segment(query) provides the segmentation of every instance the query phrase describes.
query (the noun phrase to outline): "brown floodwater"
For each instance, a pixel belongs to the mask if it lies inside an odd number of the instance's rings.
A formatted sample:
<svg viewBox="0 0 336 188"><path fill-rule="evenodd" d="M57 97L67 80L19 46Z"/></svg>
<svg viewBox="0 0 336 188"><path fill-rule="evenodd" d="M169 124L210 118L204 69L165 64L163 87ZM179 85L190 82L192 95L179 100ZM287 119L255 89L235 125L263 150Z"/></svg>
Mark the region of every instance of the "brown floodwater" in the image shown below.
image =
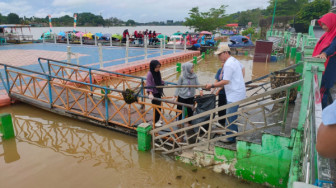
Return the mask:
<svg viewBox="0 0 336 188"><path fill-rule="evenodd" d="M243 182L235 177L215 173L211 169L194 167L174 160L172 156L163 155L158 152L137 152L137 138L103 128L84 122L57 115L22 103L18 103L11 106L0 108L0 113L11 113L15 130L16 138L8 140L0 140L0 187L26 187L30 188L41 187L237 187L241 188L248 187L261 187L257 184ZM237 57L246 67L246 80L267 74L271 71L285 67L287 63L252 63L252 57ZM211 56L194 68L202 84L212 83L215 72L222 64L215 58ZM174 81L178 80L178 75L174 75L167 80ZM174 91L169 89L166 93L170 97ZM144 71L138 75L144 75Z"/></svg>

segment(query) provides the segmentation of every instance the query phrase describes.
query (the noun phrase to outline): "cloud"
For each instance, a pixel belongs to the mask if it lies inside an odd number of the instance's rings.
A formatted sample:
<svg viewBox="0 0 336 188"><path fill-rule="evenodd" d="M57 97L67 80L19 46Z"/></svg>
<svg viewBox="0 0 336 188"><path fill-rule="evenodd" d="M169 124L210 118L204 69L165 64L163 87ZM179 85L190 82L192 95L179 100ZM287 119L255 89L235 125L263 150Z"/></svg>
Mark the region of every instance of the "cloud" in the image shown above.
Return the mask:
<svg viewBox="0 0 336 188"><path fill-rule="evenodd" d="M97 15L102 14L103 18L116 17L125 20L131 19L139 22L162 21L169 20L180 21L187 17L190 9L197 6L201 12L207 11L211 8L217 8L224 4L229 6L225 11L229 14L239 11L256 8L265 8L268 4L268 0L213 0L209 1L203 0L171 0L167 1L159 0L143 0L139 1L131 0L15 0L17 1L9 0L0 0L0 12L3 14L7 14L11 12L17 13L21 16L27 16L46 17L49 13L53 17L57 17L65 15L69 15L71 16L75 13L90 12Z"/></svg>
<svg viewBox="0 0 336 188"><path fill-rule="evenodd" d="M10 13L15 13L19 15L20 16L24 16L26 13L27 12L32 10L34 8L26 2L22 1L14 1L12 2L7 2L9 3L4 2L0 2L0 8L1 14L6 15Z"/></svg>

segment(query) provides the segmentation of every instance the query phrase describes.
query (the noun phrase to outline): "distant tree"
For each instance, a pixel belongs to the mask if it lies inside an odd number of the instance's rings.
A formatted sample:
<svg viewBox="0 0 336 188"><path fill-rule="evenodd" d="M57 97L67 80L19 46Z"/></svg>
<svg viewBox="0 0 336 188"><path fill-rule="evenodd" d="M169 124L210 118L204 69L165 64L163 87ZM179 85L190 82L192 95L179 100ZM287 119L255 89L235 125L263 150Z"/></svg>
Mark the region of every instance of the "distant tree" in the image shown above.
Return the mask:
<svg viewBox="0 0 336 188"><path fill-rule="evenodd" d="M312 19L317 19L325 14L329 12L330 8L330 1L328 0L314 0L314 1L303 6L300 10L297 15L296 22L304 24L305 28L308 28Z"/></svg>
<svg viewBox="0 0 336 188"><path fill-rule="evenodd" d="M300 9L303 5L308 3L308 0L277 0L276 8L276 15L279 16L286 16L295 15ZM269 1L269 5L266 9L266 15L269 16L273 15L273 13L275 2L276 0L271 0Z"/></svg>
<svg viewBox="0 0 336 188"><path fill-rule="evenodd" d="M127 25L125 26L135 26L136 24L137 23L133 20L127 20L125 24Z"/></svg>
<svg viewBox="0 0 336 188"><path fill-rule="evenodd" d="M219 27L221 27L226 24L227 20L227 18L225 14L225 9L228 7L225 5L221 5L218 9L214 8L212 8L207 12L199 12L199 8L197 7L193 7L189 12L189 18L185 18L186 20L184 23L185 26L193 27L196 31L200 31L204 30L209 31L213 31Z"/></svg>
<svg viewBox="0 0 336 188"><path fill-rule="evenodd" d="M8 24L20 24L20 19L18 15L14 13L10 13L9 15L8 13L7 20Z"/></svg>
<svg viewBox="0 0 336 188"><path fill-rule="evenodd" d="M258 25L260 19L263 18L262 14L262 10L258 8L256 9L254 9L240 12L240 13L237 18L237 20L240 26L241 25L245 26L249 23L247 22L252 22L253 25Z"/></svg>

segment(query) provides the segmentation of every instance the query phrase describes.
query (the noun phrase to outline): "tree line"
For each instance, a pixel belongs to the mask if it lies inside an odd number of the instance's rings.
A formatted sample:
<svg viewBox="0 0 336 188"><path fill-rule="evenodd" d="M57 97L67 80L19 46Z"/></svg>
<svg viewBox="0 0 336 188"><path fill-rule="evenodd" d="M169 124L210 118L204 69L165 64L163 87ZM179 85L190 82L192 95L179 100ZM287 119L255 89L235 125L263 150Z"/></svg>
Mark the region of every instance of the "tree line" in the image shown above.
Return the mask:
<svg viewBox="0 0 336 188"><path fill-rule="evenodd" d="M126 21L124 21L115 17L112 17L105 19L100 15L96 15L88 12L82 13L77 13L77 26L128 26L151 25L183 25L183 21L179 21L171 23L159 22L154 22L140 23L130 19ZM0 24L22 24L34 26L45 26L45 27L49 26L49 17L47 16L43 18L33 17L35 16L29 17L25 17L27 16L20 17L15 13L10 13L6 16L0 13ZM68 15L58 17L52 17L52 25L57 27L58 26L73 26L74 22L74 18Z"/></svg>
<svg viewBox="0 0 336 188"><path fill-rule="evenodd" d="M208 31L213 31L219 28L223 28L226 24L231 23L237 23L241 26L247 26L250 21L253 27L257 27L266 28L270 27L272 19L275 2L276 0L270 0L267 8L263 9L258 8L244 11L242 11L227 15L226 10L227 6L223 5L218 8L213 8L206 12L200 12L198 7L195 7L189 10L189 17L185 18L184 26L185 25L195 29L197 31L207 30ZM309 3L308 0L277 0L276 11L274 24L276 27L280 27L285 28L287 24L301 24L304 29L308 29L311 20L317 19L326 13L330 10L330 0L315 0Z"/></svg>

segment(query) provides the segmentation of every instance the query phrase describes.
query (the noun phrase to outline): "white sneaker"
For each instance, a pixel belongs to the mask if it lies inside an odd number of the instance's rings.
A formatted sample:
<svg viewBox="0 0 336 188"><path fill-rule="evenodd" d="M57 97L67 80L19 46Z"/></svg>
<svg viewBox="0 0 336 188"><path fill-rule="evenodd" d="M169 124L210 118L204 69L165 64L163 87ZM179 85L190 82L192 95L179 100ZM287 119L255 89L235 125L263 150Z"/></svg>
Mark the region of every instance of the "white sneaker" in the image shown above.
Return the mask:
<svg viewBox="0 0 336 188"><path fill-rule="evenodd" d="M162 127L163 124L158 122L155 124L155 126L156 128L161 127Z"/></svg>
<svg viewBox="0 0 336 188"><path fill-rule="evenodd" d="M163 124L163 121L161 120L159 120L158 123Z"/></svg>

